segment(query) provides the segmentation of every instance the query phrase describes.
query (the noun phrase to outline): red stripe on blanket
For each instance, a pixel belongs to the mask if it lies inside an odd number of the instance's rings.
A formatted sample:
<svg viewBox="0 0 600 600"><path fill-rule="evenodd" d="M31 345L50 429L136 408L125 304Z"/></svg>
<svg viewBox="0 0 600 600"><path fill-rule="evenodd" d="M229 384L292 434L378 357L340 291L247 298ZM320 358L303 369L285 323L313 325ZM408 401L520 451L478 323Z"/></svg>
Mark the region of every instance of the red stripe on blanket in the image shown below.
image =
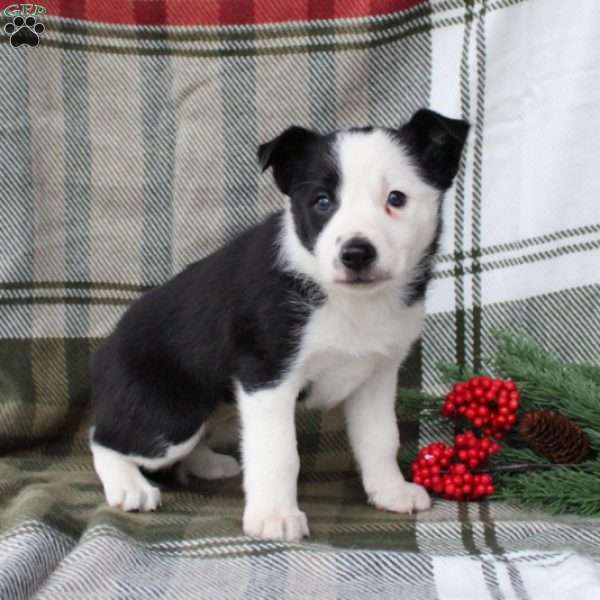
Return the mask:
<svg viewBox="0 0 600 600"><path fill-rule="evenodd" d="M143 25L150 25L167 24L167 13L166 6L167 0L153 0L149 2L146 0L133 0L133 12L136 24Z"/></svg>
<svg viewBox="0 0 600 600"><path fill-rule="evenodd" d="M118 24L137 25L170 25L174 26L255 24L342 18L353 18L387 14L402 11L427 1L425 0L132 0L126 1L108 0L38 0L38 4L44 6L49 14L75 19ZM5 1L0 5L2 9L9 4Z"/></svg>

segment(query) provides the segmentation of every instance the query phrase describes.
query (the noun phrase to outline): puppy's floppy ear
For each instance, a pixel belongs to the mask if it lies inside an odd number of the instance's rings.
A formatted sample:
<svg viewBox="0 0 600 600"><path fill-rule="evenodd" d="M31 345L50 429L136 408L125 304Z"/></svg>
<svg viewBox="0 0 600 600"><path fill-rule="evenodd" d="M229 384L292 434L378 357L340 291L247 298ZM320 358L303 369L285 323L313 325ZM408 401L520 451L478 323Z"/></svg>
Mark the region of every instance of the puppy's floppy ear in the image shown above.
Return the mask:
<svg viewBox="0 0 600 600"><path fill-rule="evenodd" d="M263 171L272 166L275 183L284 194L289 195L293 180L294 173L298 165L304 158L308 149L319 137L319 133L297 126L292 126L274 139L259 146L258 151L258 162Z"/></svg>
<svg viewBox="0 0 600 600"><path fill-rule="evenodd" d="M400 137L417 163L424 177L437 188L445 190L451 186L458 169L462 152L470 126L466 121L448 118L436 112L426 109L421 109L414 114L410 121L400 129Z"/></svg>

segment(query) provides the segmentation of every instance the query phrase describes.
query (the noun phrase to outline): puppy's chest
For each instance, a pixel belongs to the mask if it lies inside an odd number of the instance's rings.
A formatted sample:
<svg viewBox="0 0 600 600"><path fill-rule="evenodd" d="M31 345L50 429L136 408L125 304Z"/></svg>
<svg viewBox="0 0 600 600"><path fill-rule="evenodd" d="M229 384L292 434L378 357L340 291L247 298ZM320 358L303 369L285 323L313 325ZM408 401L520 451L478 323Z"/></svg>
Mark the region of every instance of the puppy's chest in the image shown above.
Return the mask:
<svg viewBox="0 0 600 600"><path fill-rule="evenodd" d="M303 336L300 354L300 366L306 387L305 403L306 407L331 408L346 398L366 380L383 361L401 361L420 332L423 311L407 308L401 311L391 311L385 307L372 306L362 310L338 311L327 305L315 312L308 323Z"/></svg>

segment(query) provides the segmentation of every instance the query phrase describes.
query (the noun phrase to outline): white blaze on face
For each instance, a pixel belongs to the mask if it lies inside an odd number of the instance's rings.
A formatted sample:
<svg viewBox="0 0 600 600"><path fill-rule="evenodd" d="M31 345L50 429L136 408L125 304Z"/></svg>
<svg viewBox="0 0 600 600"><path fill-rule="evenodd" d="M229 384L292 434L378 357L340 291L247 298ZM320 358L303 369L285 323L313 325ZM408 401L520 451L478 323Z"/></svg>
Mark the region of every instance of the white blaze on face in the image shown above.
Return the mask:
<svg viewBox="0 0 600 600"><path fill-rule="evenodd" d="M341 246L352 238L358 237L366 239L376 248L377 258L372 268L377 276L399 282L405 281L434 237L438 219L437 215L440 191L429 185L422 179L416 167L399 142L395 141L390 134L382 130L374 130L370 132L343 132L339 134L334 151L336 156L340 180L337 192L339 207L320 234L315 247L315 253L321 282L328 287L344 277L345 270L339 259ZM388 194L394 190L402 192L407 196L406 206L400 208L393 208L387 205Z"/></svg>

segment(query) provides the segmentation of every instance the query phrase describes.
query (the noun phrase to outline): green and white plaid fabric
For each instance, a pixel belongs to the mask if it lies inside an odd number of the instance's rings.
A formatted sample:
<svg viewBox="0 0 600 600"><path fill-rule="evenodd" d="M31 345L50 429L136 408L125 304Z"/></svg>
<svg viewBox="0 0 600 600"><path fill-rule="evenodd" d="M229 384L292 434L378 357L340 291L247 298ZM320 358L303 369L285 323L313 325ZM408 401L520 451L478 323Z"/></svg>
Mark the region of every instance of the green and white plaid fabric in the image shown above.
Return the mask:
<svg viewBox="0 0 600 600"><path fill-rule="evenodd" d="M600 521L524 513L500 503L460 504L437 501L432 512L400 516L368 508L351 460L339 412L298 414L302 468L299 493L313 536L302 545L255 541L241 536L242 495L240 481L196 481L184 489L165 477L164 506L156 514L126 514L106 507L86 443L90 422L88 366L91 353L132 300L214 249L282 203L269 178L259 176L255 147L293 123L323 130L366 123L395 126L423 105L473 123L468 152L455 187L445 200L445 230L430 295L425 333L402 374L404 383L440 390L435 365L441 359L478 366L491 347L490 331L499 325L524 332L566 360L600 360L600 176L595 162L600 153L600 4L595 0L429 0L405 10L377 16L230 26L110 25L46 14L39 46L14 48L2 33L0 249L0 599L161 598L392 598L456 600L549 600L570 593L589 600L600 598ZM438 426L402 422L405 465L420 445L450 433Z"/></svg>

